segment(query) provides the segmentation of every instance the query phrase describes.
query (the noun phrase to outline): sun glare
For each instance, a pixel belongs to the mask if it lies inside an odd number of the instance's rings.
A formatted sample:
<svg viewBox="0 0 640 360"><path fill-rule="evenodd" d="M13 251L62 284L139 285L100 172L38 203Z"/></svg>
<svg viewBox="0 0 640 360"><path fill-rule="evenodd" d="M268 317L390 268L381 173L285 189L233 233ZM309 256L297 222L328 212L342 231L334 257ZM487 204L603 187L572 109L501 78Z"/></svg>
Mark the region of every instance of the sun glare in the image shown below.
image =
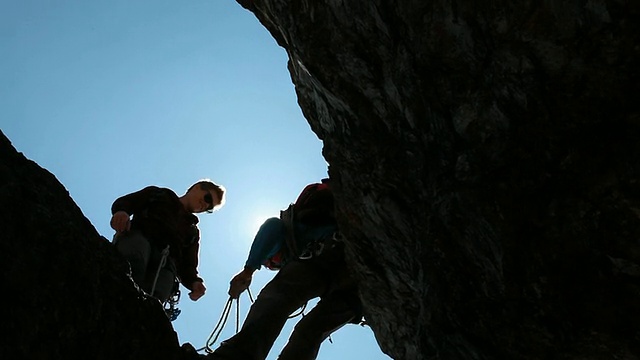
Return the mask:
<svg viewBox="0 0 640 360"><path fill-rule="evenodd" d="M256 216L251 224L250 229L252 235L255 235L261 226L270 216L262 215L258 216Z"/></svg>

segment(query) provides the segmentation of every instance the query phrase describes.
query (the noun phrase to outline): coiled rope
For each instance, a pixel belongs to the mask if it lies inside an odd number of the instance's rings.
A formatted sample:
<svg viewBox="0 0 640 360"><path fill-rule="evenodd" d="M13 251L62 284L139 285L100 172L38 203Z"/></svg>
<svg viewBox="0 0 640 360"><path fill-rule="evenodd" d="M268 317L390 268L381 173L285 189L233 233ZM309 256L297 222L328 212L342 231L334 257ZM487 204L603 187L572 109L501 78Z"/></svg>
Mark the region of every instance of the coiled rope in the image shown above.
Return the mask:
<svg viewBox="0 0 640 360"><path fill-rule="evenodd" d="M205 346L196 350L198 352L204 351L209 354L213 353L212 347L217 341L225 326L232 308L234 298L229 297L223 309L221 316L210 335L205 343ZM238 333L240 325L240 299L239 296L236 300L236 316L235 333ZM302 315L304 318L304 310L306 309L307 303L305 303L298 312L289 316L288 319L290 319ZM247 288L247 293L252 304L255 303L251 292L249 288Z"/></svg>
<svg viewBox="0 0 640 360"><path fill-rule="evenodd" d="M228 319L232 306L234 299L230 296L225 305L220 318L214 328L206 342L204 347L197 349L197 353L203 350L208 353L213 353L212 346L216 343L224 328ZM236 300L236 320L235 333L238 333L239 329L240 321L239 319L240 315L240 301L239 296ZM252 304L254 301L252 295L249 289L247 289L248 295Z"/></svg>

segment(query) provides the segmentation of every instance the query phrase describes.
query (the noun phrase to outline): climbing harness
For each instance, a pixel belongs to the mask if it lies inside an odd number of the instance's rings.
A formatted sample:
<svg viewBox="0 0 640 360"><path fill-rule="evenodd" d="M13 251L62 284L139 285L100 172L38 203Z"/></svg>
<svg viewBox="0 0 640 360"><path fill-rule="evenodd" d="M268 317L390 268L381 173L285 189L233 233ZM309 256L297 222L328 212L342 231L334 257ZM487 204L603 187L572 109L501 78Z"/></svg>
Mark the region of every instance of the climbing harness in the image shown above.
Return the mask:
<svg viewBox="0 0 640 360"><path fill-rule="evenodd" d="M298 259L304 260L308 260L314 257L316 257L320 255L324 251L325 245L324 241L314 241L307 246L300 255Z"/></svg>
<svg viewBox="0 0 640 360"><path fill-rule="evenodd" d="M332 249L336 247L342 240L338 238L339 234L335 232L329 237L318 239L309 243L298 257L301 260L308 260L320 256L324 251Z"/></svg>

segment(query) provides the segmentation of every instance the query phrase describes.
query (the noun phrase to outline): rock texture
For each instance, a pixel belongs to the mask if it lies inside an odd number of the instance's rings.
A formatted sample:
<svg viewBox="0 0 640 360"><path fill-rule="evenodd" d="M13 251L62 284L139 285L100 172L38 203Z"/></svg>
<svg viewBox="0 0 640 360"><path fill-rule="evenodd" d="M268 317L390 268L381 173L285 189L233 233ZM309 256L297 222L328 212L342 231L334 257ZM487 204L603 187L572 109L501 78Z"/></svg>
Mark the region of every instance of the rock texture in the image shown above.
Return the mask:
<svg viewBox="0 0 640 360"><path fill-rule="evenodd" d="M140 292L128 275L128 265L107 239L101 237L72 200L66 190L53 175L16 151L0 131L0 266L3 286L7 290L1 322L0 358L10 360L34 359L179 359L187 357L187 352L180 348L177 337L159 302Z"/></svg>
<svg viewBox="0 0 640 360"><path fill-rule="evenodd" d="M290 56L289 67L304 114L324 144L324 153L335 181L340 216L354 270L358 274L369 321L383 350L395 359L640 359L640 28L640 4L636 1L581 0L577 1L407 1L257 0L238 2L253 12Z"/></svg>
<svg viewBox="0 0 640 360"><path fill-rule="evenodd" d="M314 132L324 141L324 151L336 189L339 219L347 242L347 252L360 283L366 316L383 351L395 359L640 359L640 40L640 3L631 0L513 1L430 1L238 0L241 5L252 11L289 55L289 66L301 107ZM170 359L187 358L159 304L138 292L126 274L126 267L105 238L100 237L55 178L16 151L5 137L0 135L0 252L4 284L15 292L14 305L2 322L6 335L0 343L0 359L91 357L97 359Z"/></svg>

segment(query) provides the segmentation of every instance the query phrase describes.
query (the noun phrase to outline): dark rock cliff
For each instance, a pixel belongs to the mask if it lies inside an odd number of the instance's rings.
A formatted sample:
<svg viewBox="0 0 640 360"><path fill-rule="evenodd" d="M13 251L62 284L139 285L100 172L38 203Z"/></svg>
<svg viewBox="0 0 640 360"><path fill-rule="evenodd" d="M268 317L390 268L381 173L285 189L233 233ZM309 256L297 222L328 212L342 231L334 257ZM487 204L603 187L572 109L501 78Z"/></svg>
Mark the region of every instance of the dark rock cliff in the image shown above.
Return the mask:
<svg viewBox="0 0 640 360"><path fill-rule="evenodd" d="M107 239L101 237L72 200L66 190L53 175L16 151L0 131L0 253L3 285L11 302L5 302L1 324L0 359L30 359L179 359L181 355L177 337L159 302L149 298L138 290L127 275L128 265Z"/></svg>
<svg viewBox="0 0 640 360"><path fill-rule="evenodd" d="M305 116L324 143L324 152L337 188L340 216L354 270L359 276L368 319L384 351L396 359L441 359L640 358L640 77L640 3L631 1L353 1L241 1L288 52L290 72Z"/></svg>
<svg viewBox="0 0 640 360"><path fill-rule="evenodd" d="M640 359L640 141L640 5L633 1L474 1L326 1L242 0L290 55L289 66L302 109L313 130L324 142L324 151L336 189L339 219L347 241L347 250L360 283L367 318L384 352L396 359ZM2 136L0 140L1 253L4 282L9 289L18 289L14 309L3 318L4 337L0 349L2 359L89 357L99 359L165 359L185 357L159 304L139 294L126 275L126 267L105 239L100 237L53 175L26 159Z"/></svg>

